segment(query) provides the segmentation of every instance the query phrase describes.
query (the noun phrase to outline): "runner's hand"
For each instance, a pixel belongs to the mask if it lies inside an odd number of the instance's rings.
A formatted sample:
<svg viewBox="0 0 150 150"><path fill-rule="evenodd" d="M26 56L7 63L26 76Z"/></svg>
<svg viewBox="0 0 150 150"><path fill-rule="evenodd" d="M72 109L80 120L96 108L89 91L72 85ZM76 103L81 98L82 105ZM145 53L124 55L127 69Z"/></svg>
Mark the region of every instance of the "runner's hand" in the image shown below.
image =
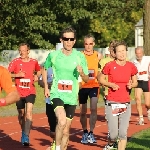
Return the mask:
<svg viewBox="0 0 150 150"><path fill-rule="evenodd" d="M78 70L79 74L83 74L83 70L81 66L79 65L77 65L77 72Z"/></svg>
<svg viewBox="0 0 150 150"><path fill-rule="evenodd" d="M34 80L33 78L34 82L36 82L38 81L38 76L36 75L34 75Z"/></svg>
<svg viewBox="0 0 150 150"><path fill-rule="evenodd" d="M110 87L114 90L118 90L119 88L119 86L118 85L114 83L110 83Z"/></svg>
<svg viewBox="0 0 150 150"><path fill-rule="evenodd" d="M25 77L25 72L19 71L20 72L16 74L16 77Z"/></svg>
<svg viewBox="0 0 150 150"><path fill-rule="evenodd" d="M44 94L46 98L49 98L50 97L50 93L48 88L46 86L44 89Z"/></svg>
<svg viewBox="0 0 150 150"><path fill-rule="evenodd" d="M127 88L130 89L132 88L132 80L129 80L128 84L127 82Z"/></svg>

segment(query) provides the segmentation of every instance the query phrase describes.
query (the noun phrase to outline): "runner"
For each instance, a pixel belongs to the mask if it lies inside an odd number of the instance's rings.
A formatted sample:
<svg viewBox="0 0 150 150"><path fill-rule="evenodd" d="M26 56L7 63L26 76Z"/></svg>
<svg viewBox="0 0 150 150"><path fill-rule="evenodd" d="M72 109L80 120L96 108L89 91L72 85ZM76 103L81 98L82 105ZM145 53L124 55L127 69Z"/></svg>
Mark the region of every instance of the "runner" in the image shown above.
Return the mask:
<svg viewBox="0 0 150 150"><path fill-rule="evenodd" d="M79 90L78 77L80 75L83 81L87 82L89 78L88 76L88 72L86 60L83 54L80 52L72 48L75 43L76 39L76 35L75 30L70 27L68 27L61 32L61 37L60 39L63 44L63 48L62 50L53 52L49 54L44 65L43 74L43 80L45 84L45 96L47 97L51 96L51 102L53 106L58 122L57 126L56 127L56 150L66 150L69 140L69 132L71 124L74 114L77 103L78 93ZM47 84L47 69L52 66L54 77L53 82L50 93Z"/></svg>
<svg viewBox="0 0 150 150"><path fill-rule="evenodd" d="M14 103L19 100L20 97L15 86L15 84L14 86L9 72L4 67L0 66L0 94L2 89L8 94L4 97L2 98L0 98L0 107L12 104L13 103Z"/></svg>
<svg viewBox="0 0 150 150"><path fill-rule="evenodd" d="M110 57L110 52L109 47L106 47L105 50L105 58Z"/></svg>
<svg viewBox="0 0 150 150"><path fill-rule="evenodd" d="M22 43L19 45L19 49L20 57L13 60L9 65L8 69L11 73L12 78L14 78L16 86L21 98L20 99L16 104L18 112L18 117L19 123L21 127L22 131L21 143L25 146L29 146L29 134L31 129L32 123L32 113L33 107L35 100L36 96L35 93L36 93L34 85L34 75L37 74L38 76L38 71L40 71L40 67L38 63L35 59L29 58L30 46L26 43ZM26 108L25 106L26 104Z"/></svg>
<svg viewBox="0 0 150 150"><path fill-rule="evenodd" d="M53 142L52 142L50 147L47 148L47 150L55 150L55 135L56 121L56 117L52 104L51 106L51 102L50 97L46 98L45 97L46 105L46 114L47 116L50 129L50 137L52 138ZM51 67L47 70L47 78L48 88L51 89L51 87L53 79L53 71ZM42 88L44 88L44 84L42 78L42 76L40 76L38 83Z"/></svg>
<svg viewBox="0 0 150 150"><path fill-rule="evenodd" d="M82 82L82 87L79 91L79 95L80 111L80 122L82 126L83 132L81 143L86 144L89 142L92 143L96 143L95 136L94 138L93 130L94 130L97 118L97 107L99 91L99 85L97 79L98 71L98 67L99 61L102 57L101 53L98 52L93 49L95 44L95 40L94 36L93 36L89 34L90 35L88 35L84 37L84 44L85 48L83 52L86 58L88 65L89 77L89 81L86 83ZM87 123L87 105L88 95L90 98L90 112L91 110L89 125L90 123L90 131L88 134Z"/></svg>
<svg viewBox="0 0 150 150"><path fill-rule="evenodd" d="M113 50L113 46L117 43L117 40L112 40L109 45L108 52L109 50L110 54L109 57L103 58L99 61L100 67L99 72L100 74L102 70L107 63L114 60L115 59L115 55ZM108 93L108 88L103 86L102 85L103 90L104 94L103 92L104 98L104 102ZM107 77L106 79L108 80Z"/></svg>
<svg viewBox="0 0 150 150"><path fill-rule="evenodd" d="M105 147L104 150L108 150L116 148L115 147L116 142L117 138L119 140L118 147L119 150L125 150L127 141L127 131L131 114L131 107L130 102L129 89L130 89L137 86L137 77L136 79L137 69L133 63L126 61L127 53L127 48L126 44L122 41L120 42L118 41L113 48L113 50L116 56L116 59L106 64L98 78L100 84L109 87L108 94L106 97L106 103L105 110L108 126L108 132L109 130L108 137L108 143ZM107 82L105 78L108 76L108 80ZM118 124L119 122L119 126L118 128Z"/></svg>
<svg viewBox="0 0 150 150"><path fill-rule="evenodd" d="M136 89L135 87L135 97L137 108L137 109L139 116L139 120L138 125L144 125L144 120L143 116L141 100L142 94L144 94L145 104L146 109L147 107L148 119L149 121L150 119L150 97L149 80L149 75L150 69L149 71L150 61L150 56L144 56L144 52L143 47L137 47L135 50L136 60L134 60L134 63L138 70L137 79L138 77L138 85Z"/></svg>

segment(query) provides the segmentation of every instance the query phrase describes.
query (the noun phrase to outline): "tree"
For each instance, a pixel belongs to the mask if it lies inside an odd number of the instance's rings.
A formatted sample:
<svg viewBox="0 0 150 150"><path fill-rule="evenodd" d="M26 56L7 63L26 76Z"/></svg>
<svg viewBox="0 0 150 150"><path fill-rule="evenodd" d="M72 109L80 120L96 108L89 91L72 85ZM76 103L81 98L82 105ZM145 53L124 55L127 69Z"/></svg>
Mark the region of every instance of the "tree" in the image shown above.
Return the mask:
<svg viewBox="0 0 150 150"><path fill-rule="evenodd" d="M95 36L96 40L97 47L106 47L111 39L121 39L126 41L130 46L134 46L134 26L137 21L142 17L142 9L144 0L104 0L64 0L45 0L47 1L40 0L4 0L0 3L1 7L0 12L1 16L0 21L1 19L0 30L1 34L0 41L0 50L7 49L17 49L18 43L23 41L27 41L31 46L31 48L35 48L50 49L54 47L59 40L59 33L65 26L72 25L76 29L77 33L77 41L75 47L83 47L83 36L90 32Z"/></svg>
<svg viewBox="0 0 150 150"><path fill-rule="evenodd" d="M144 18L143 16L144 24L143 23L144 32L143 36L144 38L144 48L145 54L150 56L150 0L145 0L144 9Z"/></svg>

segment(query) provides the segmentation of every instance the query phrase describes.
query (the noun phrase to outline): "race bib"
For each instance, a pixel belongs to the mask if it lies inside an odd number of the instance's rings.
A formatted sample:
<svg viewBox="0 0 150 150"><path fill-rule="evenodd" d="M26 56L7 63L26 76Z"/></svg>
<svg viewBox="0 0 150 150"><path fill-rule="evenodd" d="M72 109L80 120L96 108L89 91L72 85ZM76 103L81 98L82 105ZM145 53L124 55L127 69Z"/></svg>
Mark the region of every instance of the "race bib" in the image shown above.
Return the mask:
<svg viewBox="0 0 150 150"><path fill-rule="evenodd" d="M58 91L61 92L67 92L71 93L72 92L72 88L73 82L72 80L59 80L58 83Z"/></svg>
<svg viewBox="0 0 150 150"><path fill-rule="evenodd" d="M121 114L126 112L127 107L126 104L111 104L112 110L112 112L113 116L117 116Z"/></svg>
<svg viewBox="0 0 150 150"><path fill-rule="evenodd" d="M92 69L88 70L89 75L88 73L88 75L90 80L95 79L95 71Z"/></svg>
<svg viewBox="0 0 150 150"><path fill-rule="evenodd" d="M22 88L26 88L30 89L30 79L20 79L20 82L19 87Z"/></svg>
<svg viewBox="0 0 150 150"><path fill-rule="evenodd" d="M139 75L147 74L147 71L141 71L143 72L139 72Z"/></svg>

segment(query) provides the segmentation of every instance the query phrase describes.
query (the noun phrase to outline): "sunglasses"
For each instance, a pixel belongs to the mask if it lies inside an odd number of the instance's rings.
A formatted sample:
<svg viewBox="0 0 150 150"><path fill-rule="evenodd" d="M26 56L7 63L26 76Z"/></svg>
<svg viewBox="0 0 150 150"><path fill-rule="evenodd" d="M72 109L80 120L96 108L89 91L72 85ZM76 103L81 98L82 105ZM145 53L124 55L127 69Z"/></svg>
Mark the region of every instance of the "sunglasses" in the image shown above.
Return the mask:
<svg viewBox="0 0 150 150"><path fill-rule="evenodd" d="M62 40L65 41L70 41L68 40L73 41L76 39L74 38L69 38L63 37Z"/></svg>
<svg viewBox="0 0 150 150"><path fill-rule="evenodd" d="M93 45L93 43L84 43L84 45Z"/></svg>

